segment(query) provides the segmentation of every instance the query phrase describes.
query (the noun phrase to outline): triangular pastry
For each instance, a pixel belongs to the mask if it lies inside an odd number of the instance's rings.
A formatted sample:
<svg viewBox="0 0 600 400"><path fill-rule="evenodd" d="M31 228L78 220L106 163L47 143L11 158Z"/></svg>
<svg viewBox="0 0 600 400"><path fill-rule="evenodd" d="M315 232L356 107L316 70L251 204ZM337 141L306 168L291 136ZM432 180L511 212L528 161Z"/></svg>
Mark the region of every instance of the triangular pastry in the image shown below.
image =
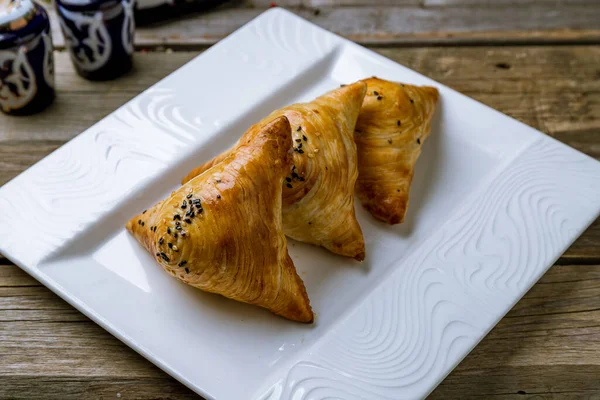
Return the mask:
<svg viewBox="0 0 600 400"><path fill-rule="evenodd" d="M287 251L286 239L283 232L281 215L282 183L292 166L290 125L286 117L277 117L260 126L254 126L244 135L245 139L234 152L201 175L189 181L166 199L129 221L126 227L145 248L151 253L166 271L185 283L205 291L216 293L235 300L260 306L291 320L309 323L313 321L313 315L305 288Z"/></svg>
<svg viewBox="0 0 600 400"><path fill-rule="evenodd" d="M362 81L333 90L309 103L295 104L281 109L274 112L258 124L260 126L275 117L285 115L289 120L292 128L293 164L283 183L283 225L285 234L293 239L325 247L334 253L363 260L365 255L363 234L355 216L354 201L355 183L358 175L356 147L353 134L358 115L367 87ZM205 171L231 153L235 153L248 140L245 134L234 148L222 154L211 161L193 170L183 181L184 183Z"/></svg>
<svg viewBox="0 0 600 400"><path fill-rule="evenodd" d="M391 82L374 77L363 80L368 87L356 126L355 139L358 150L358 164L359 176L357 184L357 194L364 207L376 218L392 225L403 222L408 205L410 188L415 165L421 151L421 147L429 135L431 122L439 95L438 90L432 87L411 85Z"/></svg>

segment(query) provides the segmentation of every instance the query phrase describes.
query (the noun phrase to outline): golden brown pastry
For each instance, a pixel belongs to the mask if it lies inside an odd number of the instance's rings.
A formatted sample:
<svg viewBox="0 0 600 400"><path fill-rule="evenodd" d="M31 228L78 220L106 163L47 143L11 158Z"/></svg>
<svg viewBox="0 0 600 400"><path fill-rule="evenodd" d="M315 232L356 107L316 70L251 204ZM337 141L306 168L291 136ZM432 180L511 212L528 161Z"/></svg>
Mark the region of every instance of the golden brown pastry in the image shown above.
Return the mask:
<svg viewBox="0 0 600 400"><path fill-rule="evenodd" d="M361 82L336 89L320 97L309 103L295 104L274 112L257 125L261 126L274 117L285 115L291 123L293 144L293 167L288 173L283 184L283 227L286 235L300 241L322 246L335 253L363 260L365 255L363 234L355 216L354 203L354 189L358 173L357 166L356 147L353 136L356 121L366 90L366 85ZM195 169L183 180L184 183L216 164L229 154L234 153L248 141L246 133L234 148L222 154L211 161Z"/></svg>
<svg viewBox="0 0 600 400"><path fill-rule="evenodd" d="M437 89L431 87L410 85L386 81L375 77L363 80L369 86L365 97L355 130L355 139L358 150L358 162L359 176L357 184L357 194L363 205L374 217L390 224L403 223L409 200L409 193L415 165L421 151L421 147L429 134L431 121L439 95Z"/></svg>
<svg viewBox="0 0 600 400"><path fill-rule="evenodd" d="M281 217L282 182L292 166L290 125L286 117L278 117L260 126L254 126L246 133L244 142L220 163L185 184L166 199L129 221L126 227L135 237L156 259L166 271L185 283L208 292L217 293L235 300L260 306L291 320L308 323L313 322L313 315L305 288L288 253Z"/></svg>

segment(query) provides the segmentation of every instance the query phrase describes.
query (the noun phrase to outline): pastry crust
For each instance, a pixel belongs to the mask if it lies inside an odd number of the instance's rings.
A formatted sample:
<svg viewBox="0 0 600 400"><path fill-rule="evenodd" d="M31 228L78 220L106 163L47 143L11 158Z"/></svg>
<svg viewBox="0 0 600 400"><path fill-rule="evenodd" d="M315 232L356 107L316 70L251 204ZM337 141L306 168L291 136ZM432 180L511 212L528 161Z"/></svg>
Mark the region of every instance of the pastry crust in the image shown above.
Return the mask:
<svg viewBox="0 0 600 400"><path fill-rule="evenodd" d="M429 135L431 122L439 96L438 90L432 87L411 85L392 82L373 77L363 80L368 87L355 130L355 139L358 150L358 164L359 176L357 184L357 194L364 207L376 218L390 224L395 224L403 222L408 207L410 188L416 162L421 152L421 147Z"/></svg>
<svg viewBox="0 0 600 400"><path fill-rule="evenodd" d="M185 283L208 292L216 293L235 300L264 307L276 314L295 321L311 323L314 317L304 285L288 253L281 217L282 182L290 170L292 161L290 127L288 120L283 117L272 118L261 126L253 126L246 134L236 150L219 163L188 182L166 199L129 221L125 227L155 258L166 271Z"/></svg>
<svg viewBox="0 0 600 400"><path fill-rule="evenodd" d="M293 168L289 171L283 184L283 224L285 234L293 239L325 247L334 253L363 260L365 255L363 234L355 216L354 201L354 192L356 180L358 176L356 147L353 136L356 122L366 90L366 83L358 82L331 91L309 103L294 104L274 112L257 125L261 126L274 117L285 116L289 119L292 128ZM184 183L205 171L231 153L235 153L247 140L245 134L233 148L190 172L183 181Z"/></svg>

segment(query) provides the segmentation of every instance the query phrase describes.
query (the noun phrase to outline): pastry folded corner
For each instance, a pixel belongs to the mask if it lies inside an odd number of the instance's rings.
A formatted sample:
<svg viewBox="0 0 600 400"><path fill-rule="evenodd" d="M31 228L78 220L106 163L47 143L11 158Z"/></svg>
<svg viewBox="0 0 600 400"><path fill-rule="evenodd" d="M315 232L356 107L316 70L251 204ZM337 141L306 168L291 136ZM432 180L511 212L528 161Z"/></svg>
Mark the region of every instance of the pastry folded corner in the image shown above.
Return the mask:
<svg viewBox="0 0 600 400"><path fill-rule="evenodd" d="M285 234L296 240L324 247L334 253L361 260L366 256L363 234L355 215L354 194L358 173L357 152L354 137L354 130L367 88L365 82L357 82L333 90L307 103L294 104L275 111L257 125L262 126L265 122L277 117L284 116L289 119L291 126L291 147L293 151L293 167L283 183L283 224ZM184 183L197 176L237 151L248 140L245 133L233 148L194 169L183 179Z"/></svg>
<svg viewBox="0 0 600 400"><path fill-rule="evenodd" d="M281 213L282 183L292 163L290 127L288 119L283 116L272 119L262 126L252 126L247 133L245 143L241 144L236 152L224 157L222 161L186 183L164 200L128 221L125 227L152 255L165 271L186 284L239 301L263 307L281 316L298 322L311 323L314 317L303 281L298 275L287 250L287 243L283 230Z"/></svg>
<svg viewBox="0 0 600 400"><path fill-rule="evenodd" d="M359 174L356 191L363 206L376 218L390 224L397 224L403 222L408 208L410 191L415 165L420 154L422 146L430 134L432 118L440 95L436 88L425 86L418 86L388 81L374 77L363 80L367 85L367 92L358 119L355 131L355 140L357 145Z"/></svg>

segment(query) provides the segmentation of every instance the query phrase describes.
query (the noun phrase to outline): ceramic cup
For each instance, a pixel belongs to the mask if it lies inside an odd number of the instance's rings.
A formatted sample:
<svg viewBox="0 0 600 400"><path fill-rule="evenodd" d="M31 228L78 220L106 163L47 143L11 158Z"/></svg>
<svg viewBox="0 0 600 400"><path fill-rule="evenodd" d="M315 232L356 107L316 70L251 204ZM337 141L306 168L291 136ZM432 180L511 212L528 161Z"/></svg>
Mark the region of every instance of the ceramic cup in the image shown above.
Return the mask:
<svg viewBox="0 0 600 400"><path fill-rule="evenodd" d="M29 0L0 0L0 108L4 113L16 115L25 115L39 112L52 103L55 95L54 88L53 48L51 39L48 15L43 8Z"/></svg>
<svg viewBox="0 0 600 400"><path fill-rule="evenodd" d="M133 0L56 0L55 2L61 26L72 61L77 71L82 77L92 80L106 80L113 79L132 69L133 41L135 26L133 10Z"/></svg>

